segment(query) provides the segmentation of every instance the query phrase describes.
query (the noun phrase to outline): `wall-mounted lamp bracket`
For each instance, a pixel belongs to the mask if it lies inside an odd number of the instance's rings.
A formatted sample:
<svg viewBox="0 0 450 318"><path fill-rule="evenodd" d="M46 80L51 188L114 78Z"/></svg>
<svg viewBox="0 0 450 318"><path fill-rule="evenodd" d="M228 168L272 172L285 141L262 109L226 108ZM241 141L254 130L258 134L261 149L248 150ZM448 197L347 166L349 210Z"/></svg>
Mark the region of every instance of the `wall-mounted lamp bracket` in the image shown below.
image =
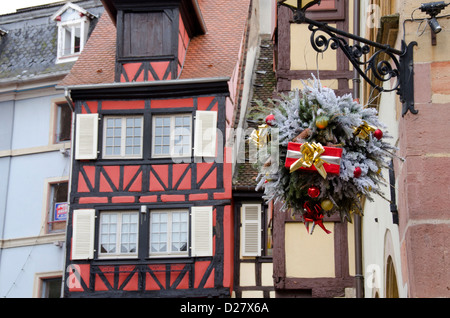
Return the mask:
<svg viewBox="0 0 450 318"><path fill-rule="evenodd" d="M292 10L294 14L294 19L290 22L300 24L305 23L309 25L309 29L312 33L310 39L311 44L315 51L321 54L330 48L333 50L341 49L353 66L365 81L380 92L389 92L396 91L403 105L402 110L402 117L409 111L413 114L419 113L414 107L414 77L413 48L418 42L413 42L406 44L403 40L401 50L394 49L388 45L381 44L347 32L332 27L325 23L313 20L306 17L305 11L291 6L285 6ZM389 89L384 88L382 83L395 79L395 84ZM371 48L375 48L375 52L367 59L363 61L360 57L367 56L372 51ZM347 39L352 39L355 43L350 46ZM374 82L372 78L376 79L381 85Z"/></svg>

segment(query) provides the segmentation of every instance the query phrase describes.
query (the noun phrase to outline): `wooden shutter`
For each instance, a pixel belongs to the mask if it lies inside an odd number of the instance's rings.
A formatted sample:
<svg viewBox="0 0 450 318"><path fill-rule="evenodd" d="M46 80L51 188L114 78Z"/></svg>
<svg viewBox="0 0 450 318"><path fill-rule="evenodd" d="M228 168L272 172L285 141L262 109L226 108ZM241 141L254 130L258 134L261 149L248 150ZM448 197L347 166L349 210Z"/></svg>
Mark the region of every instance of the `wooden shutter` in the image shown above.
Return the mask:
<svg viewBox="0 0 450 318"><path fill-rule="evenodd" d="M94 253L94 242L95 220L95 209L84 209L82 210L74 210L73 217L73 226L72 249L72 259L74 260L93 259Z"/></svg>
<svg viewBox="0 0 450 318"><path fill-rule="evenodd" d="M76 123L75 150L75 159L80 160L88 160L97 158L98 132L98 114L78 114Z"/></svg>
<svg viewBox="0 0 450 318"><path fill-rule="evenodd" d="M199 157L216 157L217 131L217 111L196 111L195 127L194 150L194 156Z"/></svg>
<svg viewBox="0 0 450 318"><path fill-rule="evenodd" d="M261 205L257 204L243 204L242 207L242 227L241 248L242 256L261 256Z"/></svg>
<svg viewBox="0 0 450 318"><path fill-rule="evenodd" d="M123 14L123 42L121 56L126 57L159 56L173 54L172 49L172 36L173 24L170 18L171 10L165 10L165 12L132 12Z"/></svg>
<svg viewBox="0 0 450 318"><path fill-rule="evenodd" d="M213 222L212 218L213 214L213 206L206 206L204 207L191 207L192 231L192 253L191 253L193 257L200 256L212 256L213 252Z"/></svg>

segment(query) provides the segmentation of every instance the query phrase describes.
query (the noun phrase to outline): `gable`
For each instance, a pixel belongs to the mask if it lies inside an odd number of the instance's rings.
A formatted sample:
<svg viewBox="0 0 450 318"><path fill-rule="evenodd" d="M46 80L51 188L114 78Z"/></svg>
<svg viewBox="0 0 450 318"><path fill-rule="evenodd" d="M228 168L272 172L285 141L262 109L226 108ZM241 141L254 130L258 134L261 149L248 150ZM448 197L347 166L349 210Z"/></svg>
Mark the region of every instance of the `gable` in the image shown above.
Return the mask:
<svg viewBox="0 0 450 318"><path fill-rule="evenodd" d="M233 71L237 65L244 35L247 26L248 12L250 0L221 0L217 1L205 0L198 0L198 4L207 29L207 33L193 38L189 43L182 71L177 79L209 78L220 77L232 77ZM114 83L114 79L116 51L116 27L111 17L112 13L103 14L99 21L97 26L87 43L83 52L69 74L59 85L63 86L70 86L88 84Z"/></svg>
<svg viewBox="0 0 450 318"><path fill-rule="evenodd" d="M50 19L54 21L59 21L64 22L80 18L80 16L86 16L91 19L99 17L91 13L79 6L70 2L68 2L52 15Z"/></svg>

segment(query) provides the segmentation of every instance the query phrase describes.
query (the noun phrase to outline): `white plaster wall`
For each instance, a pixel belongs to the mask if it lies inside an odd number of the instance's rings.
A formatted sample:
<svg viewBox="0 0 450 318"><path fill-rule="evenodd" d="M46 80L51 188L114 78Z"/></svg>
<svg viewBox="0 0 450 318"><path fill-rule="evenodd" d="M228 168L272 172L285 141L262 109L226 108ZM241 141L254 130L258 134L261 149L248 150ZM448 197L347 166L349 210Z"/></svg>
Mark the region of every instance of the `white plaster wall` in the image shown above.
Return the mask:
<svg viewBox="0 0 450 318"><path fill-rule="evenodd" d="M274 19L273 17L274 13L272 12L273 8L273 1L271 0L259 0L260 14L259 18L260 20L259 25L260 23L260 34L272 34L274 27Z"/></svg>
<svg viewBox="0 0 450 318"><path fill-rule="evenodd" d="M9 150L11 146L11 137L12 131L13 117L14 101L8 101L6 102L0 102L0 151L5 150Z"/></svg>
<svg viewBox="0 0 450 318"><path fill-rule="evenodd" d="M12 149L28 148L48 145L49 141L50 118L51 104L51 99L57 96L47 96L43 97L39 97L15 101Z"/></svg>
<svg viewBox="0 0 450 318"><path fill-rule="evenodd" d="M46 179L66 177L70 174L70 158L61 154L58 147L49 147L49 140L52 100L56 98L64 98L60 95L48 95L37 89L32 92L28 98L20 98L0 103L0 115L9 115L0 118L0 130L1 138L6 138L0 142L0 244L0 297L15 298L25 298L32 297L35 289L35 278L36 274L55 272L63 273L64 246L58 246L53 243L64 240L64 235L48 235L40 236L42 228L45 224L43 216L44 187L46 183ZM38 152L33 151L38 148Z"/></svg>
<svg viewBox="0 0 450 318"><path fill-rule="evenodd" d="M5 225L4 235L3 239L11 239L39 235L42 225L42 202L44 198L44 191L45 179L67 176L69 175L70 163L67 157L65 157L58 151L14 157L11 163L9 186L7 198Z"/></svg>
<svg viewBox="0 0 450 318"><path fill-rule="evenodd" d="M393 259L397 278L399 293L399 297L407 297L407 293L406 286L403 286L401 268L400 243L398 225L393 223L392 214L390 210L390 202L376 195L373 202L366 200L363 219L363 257L364 261L363 265L365 277L365 297L369 298L374 297L377 291L379 297L385 297L386 281L386 261L389 254ZM379 115L380 121L387 125L387 130L392 137L389 141L395 145L398 138L398 122L396 109L396 105L398 97L395 93L383 93L381 98ZM390 199L391 197L389 186L382 186L385 198ZM382 169L382 175L389 185L389 169Z"/></svg>
<svg viewBox="0 0 450 318"><path fill-rule="evenodd" d="M386 294L386 261L389 254L392 258L394 263L399 293L399 297L403 298L407 298L407 289L402 280L402 274L399 233L398 226L392 222L392 214L390 211L390 203L377 195L374 202L370 202L366 200L362 225L363 231L363 266L365 286L365 297L370 298L375 297L376 292L382 299ZM386 129L393 138L388 141L395 145L398 139L398 124L402 117L398 118L397 107L399 104L399 98L395 92L389 93L384 92L381 95L379 114L380 121L387 125ZM361 35L364 36L369 15L368 0L361 1ZM390 199L390 187L383 187L385 198ZM389 170L383 169L382 174L389 185ZM371 97L375 97L378 93L376 90ZM390 83L386 83L386 88L389 88Z"/></svg>
<svg viewBox="0 0 450 318"><path fill-rule="evenodd" d="M53 272L63 272L63 268L64 264L63 259L65 255L65 245L59 247L50 242L50 244L30 246L20 247L3 250L0 262L0 298L32 298L35 286L35 274Z"/></svg>

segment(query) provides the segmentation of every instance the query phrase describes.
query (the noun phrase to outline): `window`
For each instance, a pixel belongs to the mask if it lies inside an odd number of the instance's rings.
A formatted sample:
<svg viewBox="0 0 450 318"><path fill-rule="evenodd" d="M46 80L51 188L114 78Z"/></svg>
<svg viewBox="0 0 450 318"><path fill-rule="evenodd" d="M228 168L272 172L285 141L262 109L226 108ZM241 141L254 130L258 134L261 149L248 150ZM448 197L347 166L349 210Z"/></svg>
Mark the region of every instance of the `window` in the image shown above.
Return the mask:
<svg viewBox="0 0 450 318"><path fill-rule="evenodd" d="M70 143L72 130L72 109L64 98L57 98L52 100L51 104L51 108L49 134L49 145L54 144L62 144L67 143L63 147L70 147Z"/></svg>
<svg viewBox="0 0 450 318"><path fill-rule="evenodd" d="M62 279L63 278L60 277L56 278L51 278L41 279L41 289L40 298L61 298L61 293Z"/></svg>
<svg viewBox="0 0 450 318"><path fill-rule="evenodd" d="M71 24L61 25L60 30L60 55L61 57L75 54L80 53L81 49L81 26L80 22L75 24Z"/></svg>
<svg viewBox="0 0 450 318"><path fill-rule="evenodd" d="M173 50L172 35L172 25L171 10L167 10L163 12L125 12L123 15L123 43L121 52L121 57L145 57L167 55L174 54Z"/></svg>
<svg viewBox="0 0 450 318"><path fill-rule="evenodd" d="M99 257L118 256L137 256L138 240L138 235L139 217L138 212L104 212L100 214Z"/></svg>
<svg viewBox="0 0 450 318"><path fill-rule="evenodd" d="M346 18L346 14L345 9L347 1L337 0L322 0L320 5L315 5L308 9L308 15L311 19L318 20L324 20L333 21L342 20Z"/></svg>
<svg viewBox="0 0 450 318"><path fill-rule="evenodd" d="M52 20L56 21L58 28L58 46L56 63L71 62L76 60L83 49L87 40L90 21L90 19L96 17L78 6L69 2L62 7L52 16Z"/></svg>
<svg viewBox="0 0 450 318"><path fill-rule="evenodd" d="M177 157L182 159L191 158L192 154L196 157L213 158L217 156L218 142L222 137L217 127L217 111L195 111L195 127L193 121L193 114L159 115L152 117L151 133L147 133L144 139L144 116L106 116L102 119L103 129L102 159L140 159L144 157L143 144L151 144L151 158L172 158ZM98 158L98 132L99 113L92 114L76 114L74 142L75 146L74 151L76 160L93 160Z"/></svg>
<svg viewBox="0 0 450 318"><path fill-rule="evenodd" d="M261 204L243 204L241 212L242 216L241 252L242 256L261 256Z"/></svg>
<svg viewBox="0 0 450 318"><path fill-rule="evenodd" d="M57 63L68 62L72 62L76 60L83 49L84 45L87 40L87 36L88 20L85 18L64 22L58 22L58 44L57 59Z"/></svg>
<svg viewBox="0 0 450 318"><path fill-rule="evenodd" d="M246 257L271 257L273 250L273 236L272 232L273 226L273 202L270 202L267 207L263 204L254 202L256 203L250 203L242 204L241 209L241 238L240 236L241 244L241 256Z"/></svg>
<svg viewBox="0 0 450 318"><path fill-rule="evenodd" d="M57 113L56 132L56 136L55 140L58 144L58 142L62 142L69 141L71 137L72 112L68 104L69 103L57 103Z"/></svg>
<svg viewBox="0 0 450 318"><path fill-rule="evenodd" d="M54 271L50 272L34 272L34 279L32 295L33 298L60 298L62 289L62 277L63 273L60 271Z"/></svg>
<svg viewBox="0 0 450 318"><path fill-rule="evenodd" d="M125 258L170 257L207 257L213 255L213 216L214 206L199 206L183 209L152 210L149 214L136 211L105 211L99 212L94 209L82 209L73 211L73 233L71 249L72 260L83 260L96 258L103 259ZM139 237L148 239L139 243ZM94 250L98 251L95 256Z"/></svg>
<svg viewBox="0 0 450 318"><path fill-rule="evenodd" d="M50 201L49 214L48 229L48 233L63 231L65 231L66 222L68 209L68 205L67 201L68 197L68 182L59 182L61 183L50 184Z"/></svg>
<svg viewBox="0 0 450 318"><path fill-rule="evenodd" d="M153 119L153 152L152 150L153 157L172 157L191 156L192 115L181 114L180 115L166 116L154 116Z"/></svg>
<svg viewBox="0 0 450 318"><path fill-rule="evenodd" d="M143 125L143 116L137 116L135 117L105 117L104 126L104 145L103 158L142 158L142 147Z"/></svg>
<svg viewBox="0 0 450 318"><path fill-rule="evenodd" d="M309 10L320 11L328 10L332 9L336 9L336 0L322 0L320 4L321 5L316 5L311 7Z"/></svg>
<svg viewBox="0 0 450 318"><path fill-rule="evenodd" d="M150 256L188 256L188 227L189 223L188 212L185 210L176 210L174 211L152 211L150 219L150 250L149 252Z"/></svg>

